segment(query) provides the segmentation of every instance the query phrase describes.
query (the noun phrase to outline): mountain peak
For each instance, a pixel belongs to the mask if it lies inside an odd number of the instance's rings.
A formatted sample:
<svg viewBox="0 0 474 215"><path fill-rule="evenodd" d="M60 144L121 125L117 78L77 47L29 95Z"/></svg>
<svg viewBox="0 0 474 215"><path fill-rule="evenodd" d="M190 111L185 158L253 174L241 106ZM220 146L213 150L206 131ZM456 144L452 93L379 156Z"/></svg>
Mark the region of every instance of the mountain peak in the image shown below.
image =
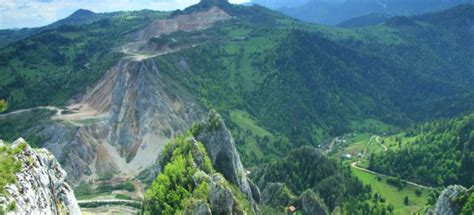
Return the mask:
<svg viewBox="0 0 474 215"><path fill-rule="evenodd" d="M93 15L96 14L92 11L85 9L79 9L73 13L70 17L80 17Z"/></svg>
<svg viewBox="0 0 474 215"><path fill-rule="evenodd" d="M204 4L210 6L216 6L225 5L229 4L228 0L201 0L200 4Z"/></svg>
<svg viewBox="0 0 474 215"><path fill-rule="evenodd" d="M209 8L214 7L219 7L219 8L224 10L229 9L231 5L228 1L229 0L202 0L197 4L193 5L187 8L183 11L178 10L173 13L172 16L180 15L184 14L188 14L201 11L207 11Z"/></svg>

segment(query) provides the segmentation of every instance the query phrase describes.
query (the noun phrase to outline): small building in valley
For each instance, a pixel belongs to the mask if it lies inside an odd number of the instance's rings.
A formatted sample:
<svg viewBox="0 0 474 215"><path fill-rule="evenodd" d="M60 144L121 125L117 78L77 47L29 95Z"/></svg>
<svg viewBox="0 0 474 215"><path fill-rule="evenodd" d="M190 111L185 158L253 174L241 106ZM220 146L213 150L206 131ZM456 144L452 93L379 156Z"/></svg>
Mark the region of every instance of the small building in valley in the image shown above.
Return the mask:
<svg viewBox="0 0 474 215"><path fill-rule="evenodd" d="M296 208L295 206L289 206L288 209L288 215L292 215L296 214L297 209Z"/></svg>

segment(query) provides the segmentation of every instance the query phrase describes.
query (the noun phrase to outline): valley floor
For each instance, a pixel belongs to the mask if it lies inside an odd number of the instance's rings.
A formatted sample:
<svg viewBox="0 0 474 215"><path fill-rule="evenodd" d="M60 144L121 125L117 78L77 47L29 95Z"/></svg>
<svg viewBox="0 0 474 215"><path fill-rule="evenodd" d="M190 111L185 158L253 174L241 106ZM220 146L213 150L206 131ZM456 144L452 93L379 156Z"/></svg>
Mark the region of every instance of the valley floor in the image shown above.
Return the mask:
<svg viewBox="0 0 474 215"><path fill-rule="evenodd" d="M365 185L370 185L373 191L381 195L386 201L394 206L394 214L410 214L423 213L427 208L428 193L433 188L401 179L401 181L407 184L400 188L389 183L388 180L393 179L393 177L366 169L368 158L371 153L381 153L386 151L390 148L381 142L385 138L372 134L365 133L356 135L352 134L336 138L332 141L330 143L326 151L330 156L342 158L344 163L350 166L353 174L359 178ZM408 204L405 204L404 200L407 196L408 200Z"/></svg>

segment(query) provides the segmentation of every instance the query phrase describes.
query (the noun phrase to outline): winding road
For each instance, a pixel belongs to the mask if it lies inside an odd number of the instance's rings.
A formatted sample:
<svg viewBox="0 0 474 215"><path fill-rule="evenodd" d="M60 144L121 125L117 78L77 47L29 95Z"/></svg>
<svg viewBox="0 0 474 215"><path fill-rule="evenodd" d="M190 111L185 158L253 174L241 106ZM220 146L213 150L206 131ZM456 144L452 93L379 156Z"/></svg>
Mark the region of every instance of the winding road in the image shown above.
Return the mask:
<svg viewBox="0 0 474 215"><path fill-rule="evenodd" d="M109 204L119 204L128 203L137 204L141 204L141 201L134 200L116 199L99 199L97 200L77 200L78 204L88 204L92 203Z"/></svg>
<svg viewBox="0 0 474 215"><path fill-rule="evenodd" d="M0 114L0 118L6 117L9 116L23 113L35 110L44 109L54 111L56 111L56 116L58 116L62 115L63 109L57 108L59 107L49 106L42 106L38 107L19 110L3 114Z"/></svg>
<svg viewBox="0 0 474 215"><path fill-rule="evenodd" d="M379 176L388 177L392 177L381 173L380 173L369 170L358 166L356 165L361 161L358 161L351 163L351 167L368 173ZM401 179L401 181L402 181L408 184L421 188L426 189L430 189L431 187L426 186L409 181Z"/></svg>
<svg viewBox="0 0 474 215"><path fill-rule="evenodd" d="M381 173L380 173L367 169L357 166L358 163L360 163L360 160L351 163L351 167L377 176L390 177L392 177ZM378 144L380 144L384 151L387 151L388 149L385 145L380 142L380 136L373 135L369 140L369 144L375 139ZM401 181L402 181L413 186L425 189L430 189L431 187L426 186L409 181L401 179ZM364 152L360 159L362 159L364 158L367 151L368 145L364 151Z"/></svg>

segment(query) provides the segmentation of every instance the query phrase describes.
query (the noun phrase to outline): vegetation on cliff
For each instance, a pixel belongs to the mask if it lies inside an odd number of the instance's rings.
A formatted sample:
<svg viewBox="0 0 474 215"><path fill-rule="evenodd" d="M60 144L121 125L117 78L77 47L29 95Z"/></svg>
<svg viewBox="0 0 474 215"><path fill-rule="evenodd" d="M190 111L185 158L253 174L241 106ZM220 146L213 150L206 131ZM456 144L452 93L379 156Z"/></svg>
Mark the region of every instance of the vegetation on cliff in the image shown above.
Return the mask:
<svg viewBox="0 0 474 215"><path fill-rule="evenodd" d="M14 158L14 155L17 154L26 147L26 143L22 143L17 146L13 147L9 145L4 144L0 146L0 195L5 195L5 186L9 184L16 183L17 179L15 174L21 170L21 162Z"/></svg>
<svg viewBox="0 0 474 215"><path fill-rule="evenodd" d="M214 187L219 187L225 191L223 196L218 197L218 201L228 201L226 194L231 193L230 197L234 203L229 205L235 211L245 211L248 213L253 213L248 202L235 185L228 183L220 174L215 171L204 147L202 143L196 141L190 132L184 135L175 139L171 142L167 144L161 156L160 163L162 167L162 171L148 188L144 203L143 210L144 214L177 214L190 213L195 210L199 209L200 203L210 210L220 211L224 209L214 202L213 192L217 192Z"/></svg>

